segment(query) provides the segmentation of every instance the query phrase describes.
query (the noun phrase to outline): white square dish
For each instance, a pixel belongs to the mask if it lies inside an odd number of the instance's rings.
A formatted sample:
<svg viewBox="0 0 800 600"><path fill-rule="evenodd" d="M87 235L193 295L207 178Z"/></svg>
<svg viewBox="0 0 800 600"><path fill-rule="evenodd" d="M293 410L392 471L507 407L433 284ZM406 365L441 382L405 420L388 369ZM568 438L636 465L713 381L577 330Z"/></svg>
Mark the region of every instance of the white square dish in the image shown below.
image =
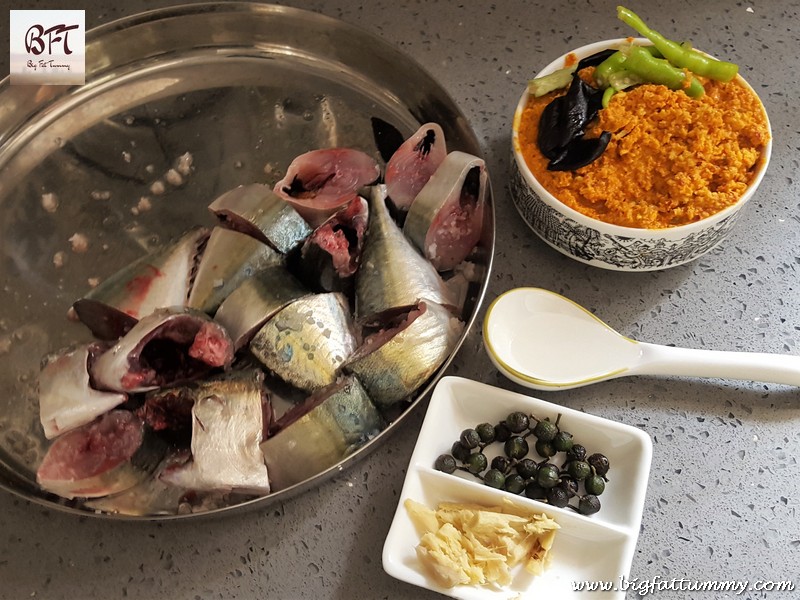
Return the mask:
<svg viewBox="0 0 800 600"><path fill-rule="evenodd" d="M471 600L490 598L514 599L520 596L566 598L583 596L573 589L573 582L611 582L615 589L591 594L598 598L625 598L625 592L619 589L620 579L628 577L640 526L652 454L652 443L648 435L636 428L513 392L453 376L441 379L435 388L409 465L396 512L383 548L383 567L388 574L400 580L456 598ZM561 414L560 425L590 452L603 452L610 461L609 482L601 497L602 507L595 515L584 516L568 508L560 508L519 495L491 488L462 470L449 475L436 470L433 465L439 455L448 452L463 430L483 422L498 423L515 410L554 420ZM440 502L469 502L487 505L500 505L504 497L534 512L545 513L560 524L551 552L552 559L549 567L541 576L533 577L520 568L509 586L471 586L441 587L429 576L416 554L419 536L404 505L406 498L418 501L434 510ZM489 460L495 454L487 447L485 451ZM533 448L529 456L536 457Z"/></svg>

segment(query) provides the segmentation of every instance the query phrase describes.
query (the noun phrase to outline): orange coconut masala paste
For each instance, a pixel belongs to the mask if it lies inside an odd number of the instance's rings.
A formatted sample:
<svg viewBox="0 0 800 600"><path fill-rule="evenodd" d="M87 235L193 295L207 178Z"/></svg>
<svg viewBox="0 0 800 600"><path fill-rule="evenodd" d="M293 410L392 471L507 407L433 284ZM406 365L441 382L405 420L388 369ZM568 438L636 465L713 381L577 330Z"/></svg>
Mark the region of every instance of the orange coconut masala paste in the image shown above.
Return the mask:
<svg viewBox="0 0 800 600"><path fill-rule="evenodd" d="M710 216L735 203L741 197L754 175L769 137L766 117L758 98L736 80L729 83L704 81L706 92L700 99L694 99L660 85L642 85L614 95L608 106L587 129L586 138L598 137L603 130L613 133L608 147L597 161L574 171L547 171L547 161L536 145L539 118L544 108L559 92L530 100L521 117L519 128L520 150L533 174L546 189L562 202L585 215L613 224L630 227L656 229L688 224Z"/></svg>

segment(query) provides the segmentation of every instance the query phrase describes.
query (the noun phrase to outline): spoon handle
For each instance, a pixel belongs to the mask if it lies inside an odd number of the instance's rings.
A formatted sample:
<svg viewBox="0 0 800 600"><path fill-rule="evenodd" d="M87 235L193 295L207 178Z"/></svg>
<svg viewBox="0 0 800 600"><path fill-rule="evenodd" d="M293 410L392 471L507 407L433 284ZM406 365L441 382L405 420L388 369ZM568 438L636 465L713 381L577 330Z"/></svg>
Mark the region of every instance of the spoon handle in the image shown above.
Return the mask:
<svg viewBox="0 0 800 600"><path fill-rule="evenodd" d="M642 352L639 364L631 370L631 374L668 375L720 378L766 382L796 386L800 386L800 356L776 354L690 349L639 342Z"/></svg>

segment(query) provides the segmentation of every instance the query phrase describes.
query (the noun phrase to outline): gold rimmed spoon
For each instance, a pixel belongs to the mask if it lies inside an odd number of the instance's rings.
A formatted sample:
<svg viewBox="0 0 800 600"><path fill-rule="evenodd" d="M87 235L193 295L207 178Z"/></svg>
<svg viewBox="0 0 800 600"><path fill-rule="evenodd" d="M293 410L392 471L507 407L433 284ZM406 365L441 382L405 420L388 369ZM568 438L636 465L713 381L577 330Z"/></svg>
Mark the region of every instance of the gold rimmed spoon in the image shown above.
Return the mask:
<svg viewBox="0 0 800 600"><path fill-rule="evenodd" d="M758 381L800 386L800 357L791 355L689 349L636 341L620 334L584 308L559 294L538 288L515 288L499 296L488 308L483 325L484 345L494 365L511 380L524 386L540 390L554 390L569 389L624 376L637 375L662 375L719 378Z"/></svg>

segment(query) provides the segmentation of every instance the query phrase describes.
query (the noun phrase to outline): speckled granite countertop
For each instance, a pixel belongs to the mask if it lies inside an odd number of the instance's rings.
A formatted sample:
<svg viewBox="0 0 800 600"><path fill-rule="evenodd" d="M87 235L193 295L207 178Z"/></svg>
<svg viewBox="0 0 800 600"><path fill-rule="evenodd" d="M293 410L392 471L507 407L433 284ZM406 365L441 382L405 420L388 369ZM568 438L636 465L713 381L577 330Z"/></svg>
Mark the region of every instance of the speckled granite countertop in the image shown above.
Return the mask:
<svg viewBox="0 0 800 600"><path fill-rule="evenodd" d="M566 259L533 236L517 216L506 190L512 114L526 80L554 57L574 47L627 33L614 17L614 1L560 2L503 0L499 2L300 0L284 4L321 12L370 29L424 65L444 85L468 117L481 142L493 180L497 210L497 253L486 304L508 288L529 284L558 291L590 309L624 334L639 340L699 348L800 354L800 193L797 156L800 140L795 104L800 88L791 68L800 50L800 4L796 1L636 2L631 6L654 24L665 23L711 52L738 62L767 107L775 137L772 161L764 181L729 238L717 250L686 266L648 275L607 272ZM439 596L394 580L382 571L380 556L424 410L424 405L382 447L337 478L281 505L220 519L166 524L118 523L60 514L0 492L0 598L139 598L143 599L248 598L423 599ZM629 378L571 391L538 394L541 398L639 427L653 437L654 454L641 531L630 576L642 580L682 578L693 580L792 580L800 587L800 467L800 393L795 389L753 383L657 378ZM88 27L170 3L164 0L132 0L111 8L97 0L45 2L28 0L4 8L85 8ZM510 389L517 389L495 371L483 351L479 328L474 329L449 372ZM732 595L661 591L658 598L712 598ZM740 598L796 598L795 592L744 592ZM8 56L3 56L2 73L8 73ZM8 19L0 27L7 40Z"/></svg>

